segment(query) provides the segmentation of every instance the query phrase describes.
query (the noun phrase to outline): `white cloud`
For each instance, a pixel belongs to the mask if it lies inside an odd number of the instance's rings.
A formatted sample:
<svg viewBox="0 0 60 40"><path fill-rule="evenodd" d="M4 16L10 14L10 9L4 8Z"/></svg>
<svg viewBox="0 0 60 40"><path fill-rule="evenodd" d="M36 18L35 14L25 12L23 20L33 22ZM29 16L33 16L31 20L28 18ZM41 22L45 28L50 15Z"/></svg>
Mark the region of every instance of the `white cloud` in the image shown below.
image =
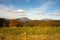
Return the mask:
<svg viewBox="0 0 60 40"><path fill-rule="evenodd" d="M39 15L40 13L40 15L45 13L45 11L47 11L51 6L49 5L54 5L52 4L56 3L51 0L50 0L46 2L39 7L35 8L32 8L26 11L30 13L35 13ZM51 1L52 1L52 2L51 3Z"/></svg>
<svg viewBox="0 0 60 40"><path fill-rule="evenodd" d="M49 14L45 15L45 14L48 9L51 8L51 4L52 5L56 2L54 1L50 0L46 2L39 7L35 8L31 8L31 9L24 11L27 13L27 17L31 18L32 19L39 19L50 18L54 19L54 16L53 18L48 15Z"/></svg>
<svg viewBox="0 0 60 40"><path fill-rule="evenodd" d="M50 13L50 15L55 16L60 16L60 10L54 10L54 11Z"/></svg>
<svg viewBox="0 0 60 40"><path fill-rule="evenodd" d="M19 9L15 12L20 13L24 13L24 10L20 9Z"/></svg>
<svg viewBox="0 0 60 40"><path fill-rule="evenodd" d="M15 7L11 6L13 5L7 6L3 4L0 4L0 18L3 17L1 18L6 18L13 19L13 18L25 16L25 14L21 12L23 12L24 11L19 9L15 10L13 8Z"/></svg>
<svg viewBox="0 0 60 40"><path fill-rule="evenodd" d="M12 10L13 6L14 5L7 6L3 4L0 4L0 11L5 12L14 11Z"/></svg>
<svg viewBox="0 0 60 40"><path fill-rule="evenodd" d="M11 18L21 18L19 17L24 16L27 15L25 16L31 19L41 19L48 18L57 19L57 16L56 18L48 16L45 15L45 13L51 6L49 5L54 5L52 4L56 3L50 0L46 2L40 6L36 8L32 8L27 10L20 9L14 10L13 8L15 7L12 5L8 6L1 4L0 7L0 17ZM52 15L54 12L54 16L55 15L60 15L60 12L56 11L54 11L53 13L52 11ZM31 0L26 0L28 2ZM57 13L58 13L59 14L57 14ZM59 19L59 18L58 17L58 19Z"/></svg>
<svg viewBox="0 0 60 40"><path fill-rule="evenodd" d="M23 13L25 11L21 9L14 10L13 8L15 7L12 5L8 6L1 4L0 7L0 12L5 12L16 13Z"/></svg>

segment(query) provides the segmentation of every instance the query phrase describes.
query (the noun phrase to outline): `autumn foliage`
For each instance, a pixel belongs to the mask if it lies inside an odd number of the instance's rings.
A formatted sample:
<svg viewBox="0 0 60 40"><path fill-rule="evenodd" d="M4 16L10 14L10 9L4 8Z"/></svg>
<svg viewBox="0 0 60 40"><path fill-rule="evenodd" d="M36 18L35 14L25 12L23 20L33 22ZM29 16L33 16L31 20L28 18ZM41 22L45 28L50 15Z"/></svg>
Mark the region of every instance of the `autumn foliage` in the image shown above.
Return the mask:
<svg viewBox="0 0 60 40"><path fill-rule="evenodd" d="M19 20L19 21L15 19L7 20L9 19L0 18L0 27L60 27L60 20L51 20L47 21L39 20L35 20L27 21L23 22Z"/></svg>
<svg viewBox="0 0 60 40"><path fill-rule="evenodd" d="M13 19L14 20L10 20L9 27L16 27L19 23L17 20Z"/></svg>

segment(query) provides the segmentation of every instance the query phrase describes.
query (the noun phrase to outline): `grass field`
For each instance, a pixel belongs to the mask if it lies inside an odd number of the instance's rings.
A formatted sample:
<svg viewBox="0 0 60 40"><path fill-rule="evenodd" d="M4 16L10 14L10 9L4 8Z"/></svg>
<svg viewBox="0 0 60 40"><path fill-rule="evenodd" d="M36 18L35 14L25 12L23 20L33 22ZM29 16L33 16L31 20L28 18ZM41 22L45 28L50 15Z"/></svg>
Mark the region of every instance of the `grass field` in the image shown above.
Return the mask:
<svg viewBox="0 0 60 40"><path fill-rule="evenodd" d="M17 27L15 28L0 28L0 40L60 40L60 27Z"/></svg>

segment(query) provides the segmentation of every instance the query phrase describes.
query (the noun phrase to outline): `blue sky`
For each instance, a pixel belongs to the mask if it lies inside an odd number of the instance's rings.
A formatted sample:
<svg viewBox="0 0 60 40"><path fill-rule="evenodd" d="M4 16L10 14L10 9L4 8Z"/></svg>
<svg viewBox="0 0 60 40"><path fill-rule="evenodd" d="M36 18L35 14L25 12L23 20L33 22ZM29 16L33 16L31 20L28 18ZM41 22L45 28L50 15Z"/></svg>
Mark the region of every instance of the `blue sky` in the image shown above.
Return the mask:
<svg viewBox="0 0 60 40"><path fill-rule="evenodd" d="M39 20L47 18L50 19L60 20L60 0L0 0L0 18L5 18L12 19L16 18L27 17L33 20Z"/></svg>

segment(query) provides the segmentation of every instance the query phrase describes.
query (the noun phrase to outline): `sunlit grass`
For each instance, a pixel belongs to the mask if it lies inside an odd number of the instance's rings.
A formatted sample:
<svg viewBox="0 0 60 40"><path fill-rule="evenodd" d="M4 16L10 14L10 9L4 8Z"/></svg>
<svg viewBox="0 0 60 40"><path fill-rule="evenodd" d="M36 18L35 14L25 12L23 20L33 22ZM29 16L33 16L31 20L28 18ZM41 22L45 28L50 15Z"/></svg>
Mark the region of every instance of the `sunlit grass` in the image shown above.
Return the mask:
<svg viewBox="0 0 60 40"><path fill-rule="evenodd" d="M17 28L0 28L0 33L5 33L3 34L7 33L16 34L21 34L26 32L26 34L49 34L60 33L60 27L17 27L19 28L15 27Z"/></svg>
<svg viewBox="0 0 60 40"><path fill-rule="evenodd" d="M59 40L60 36L60 27L17 27L13 28L0 28L0 39L2 36L4 40ZM1 40L2 40L2 39L1 38Z"/></svg>

